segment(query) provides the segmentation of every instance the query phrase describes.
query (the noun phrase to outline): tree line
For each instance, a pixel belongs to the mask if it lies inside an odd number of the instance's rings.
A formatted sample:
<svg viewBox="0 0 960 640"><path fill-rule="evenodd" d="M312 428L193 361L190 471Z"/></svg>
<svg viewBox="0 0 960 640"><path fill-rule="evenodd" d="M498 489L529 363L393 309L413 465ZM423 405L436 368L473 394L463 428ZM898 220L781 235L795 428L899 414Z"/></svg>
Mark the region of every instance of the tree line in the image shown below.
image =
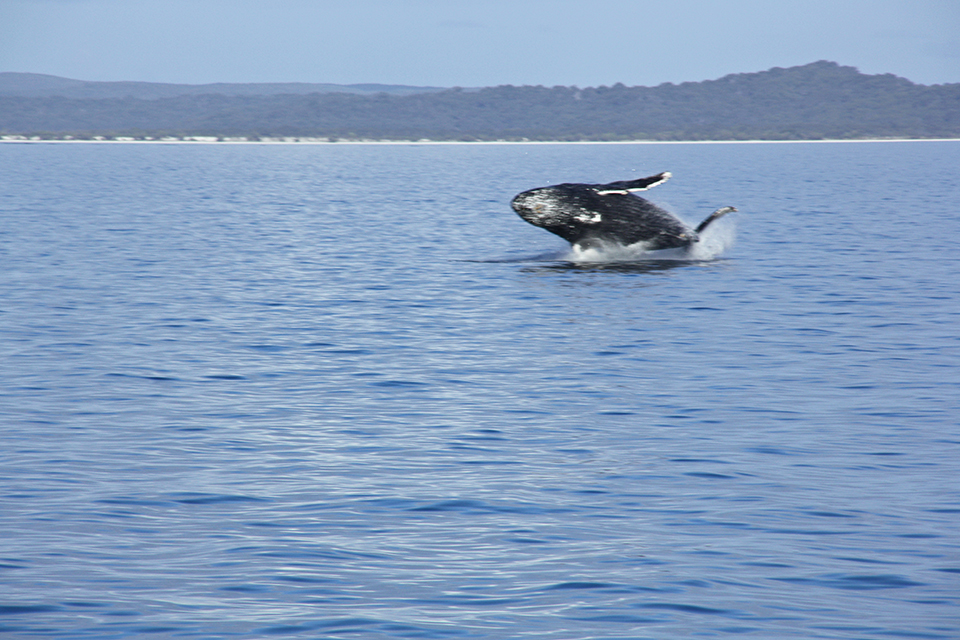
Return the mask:
<svg viewBox="0 0 960 640"><path fill-rule="evenodd" d="M317 137L330 139L451 140L653 140L823 139L960 137L960 84L922 86L890 74L867 75L832 62L823 61L802 66L726 76L716 80L649 87L605 86L591 88L527 86L500 86L474 90L456 89L408 95L331 93L229 96L214 94L181 96L149 100L128 98L80 99L61 97L0 97L0 134L38 135L42 137L147 136Z"/></svg>

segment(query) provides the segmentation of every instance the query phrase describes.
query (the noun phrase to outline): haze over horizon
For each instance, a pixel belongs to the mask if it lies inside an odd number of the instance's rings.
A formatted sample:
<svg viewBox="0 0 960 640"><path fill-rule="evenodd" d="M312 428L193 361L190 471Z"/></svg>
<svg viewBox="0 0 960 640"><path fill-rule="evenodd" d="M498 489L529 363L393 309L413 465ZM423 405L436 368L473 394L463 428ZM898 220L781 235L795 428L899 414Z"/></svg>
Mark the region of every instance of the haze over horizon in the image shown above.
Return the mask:
<svg viewBox="0 0 960 640"><path fill-rule="evenodd" d="M595 86L619 83L634 86L709 80L729 75L831 60L868 74L891 73L924 85L960 82L960 4L949 0L815 0L770 4L754 0L734 0L722 4L701 0L677 0L672 3L620 0L494 0L473 4L434 0L358 0L342 6L307 0L74 0L4 0L0 5L0 71L45 74L85 81L136 81L184 84L290 82L350 84L371 83L445 87L459 86L534 85Z"/></svg>

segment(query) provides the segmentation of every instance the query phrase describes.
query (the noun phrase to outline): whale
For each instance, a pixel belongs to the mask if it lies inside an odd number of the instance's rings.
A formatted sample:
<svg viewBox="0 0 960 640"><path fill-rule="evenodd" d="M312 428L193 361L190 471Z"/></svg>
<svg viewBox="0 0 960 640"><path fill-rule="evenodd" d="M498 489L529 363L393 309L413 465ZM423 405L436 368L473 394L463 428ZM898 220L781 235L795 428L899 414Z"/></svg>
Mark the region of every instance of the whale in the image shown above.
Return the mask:
<svg viewBox="0 0 960 640"><path fill-rule="evenodd" d="M727 206L717 209L696 227L691 228L666 210L635 194L661 184L673 176L670 172L663 172L652 176L603 184L566 183L531 189L518 194L511 201L512 208L526 222L546 230L568 241L575 249L583 250L614 245L624 246L638 245L645 251L668 249L688 249L700 241L701 235L708 226L728 213L738 211L735 207Z"/></svg>

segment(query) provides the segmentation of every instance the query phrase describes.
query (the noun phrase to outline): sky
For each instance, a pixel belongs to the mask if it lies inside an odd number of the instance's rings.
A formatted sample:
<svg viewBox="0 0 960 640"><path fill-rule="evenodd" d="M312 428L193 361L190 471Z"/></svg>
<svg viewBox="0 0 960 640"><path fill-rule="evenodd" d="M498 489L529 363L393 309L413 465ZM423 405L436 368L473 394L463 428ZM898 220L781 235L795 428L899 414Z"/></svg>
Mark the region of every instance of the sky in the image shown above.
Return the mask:
<svg viewBox="0 0 960 640"><path fill-rule="evenodd" d="M587 87L622 83L630 86L715 79L731 73L744 73L830 60L870 74L891 73L921 84L960 83L960 0L438 0L0 0L0 71L41 73L82 80L105 81L127 80L191 84L260 82L371 83L445 87L476 87L508 84Z"/></svg>

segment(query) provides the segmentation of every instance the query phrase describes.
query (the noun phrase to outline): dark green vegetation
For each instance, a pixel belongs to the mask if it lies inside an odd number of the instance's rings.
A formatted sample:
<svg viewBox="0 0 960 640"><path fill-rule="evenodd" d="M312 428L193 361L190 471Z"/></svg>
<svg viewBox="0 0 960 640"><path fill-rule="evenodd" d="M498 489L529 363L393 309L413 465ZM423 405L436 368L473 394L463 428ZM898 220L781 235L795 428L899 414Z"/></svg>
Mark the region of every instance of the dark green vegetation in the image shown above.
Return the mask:
<svg viewBox="0 0 960 640"><path fill-rule="evenodd" d="M147 99L129 97L85 99L57 96L0 96L0 134L19 134L53 138L105 136L150 137L174 136L263 137L306 137L335 139L442 140L680 140L913 138L960 137L960 84L923 86L892 75L869 75L822 60L805 66L726 76L717 80L645 87L605 86L595 88L510 86L411 93L352 93L196 94Z"/></svg>

